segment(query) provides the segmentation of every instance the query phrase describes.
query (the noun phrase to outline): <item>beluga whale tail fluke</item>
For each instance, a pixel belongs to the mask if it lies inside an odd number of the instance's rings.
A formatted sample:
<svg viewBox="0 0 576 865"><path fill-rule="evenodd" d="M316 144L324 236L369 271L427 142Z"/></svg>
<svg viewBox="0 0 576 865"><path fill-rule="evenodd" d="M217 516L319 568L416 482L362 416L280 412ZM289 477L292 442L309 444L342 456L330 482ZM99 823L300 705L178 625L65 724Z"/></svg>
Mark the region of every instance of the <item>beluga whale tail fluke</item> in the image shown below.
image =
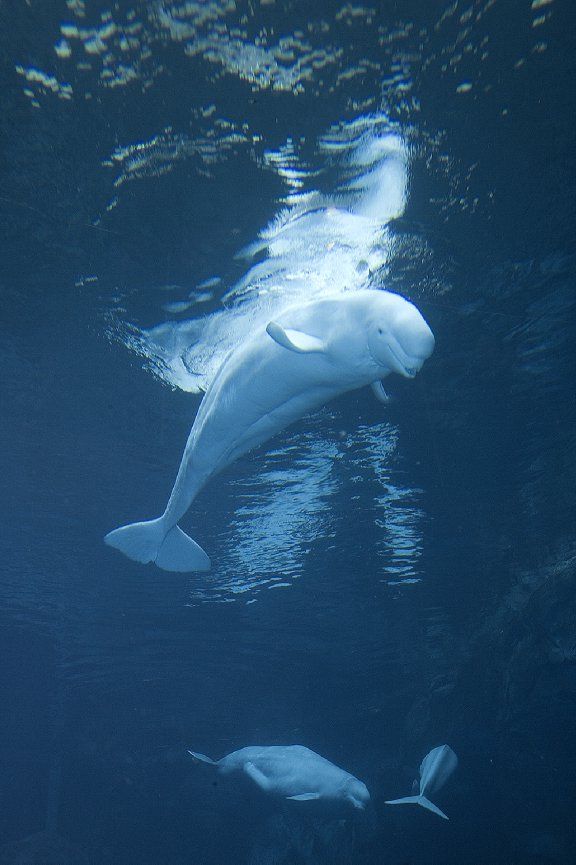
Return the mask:
<svg viewBox="0 0 576 865"><path fill-rule="evenodd" d="M162 569L175 572L208 571L211 565L209 557L199 545L176 525L167 528L163 517L157 519L125 525L108 533L104 539L108 545L117 549L133 560L143 563L153 562Z"/></svg>
<svg viewBox="0 0 576 865"><path fill-rule="evenodd" d="M417 804L436 814L444 819L449 820L448 816L429 800L427 795L441 789L455 770L458 764L458 758L449 745L441 745L431 750L423 759L419 769L420 779L414 782L419 788L419 794L393 800L387 800L386 804L392 805L405 804Z"/></svg>
<svg viewBox="0 0 576 865"><path fill-rule="evenodd" d="M206 763L212 765L218 765L218 762L207 756L198 752L193 751L188 749L188 753L197 761Z"/></svg>
<svg viewBox="0 0 576 865"><path fill-rule="evenodd" d="M387 800L386 804L392 805L407 804L417 804L436 814L444 819L449 820L448 816L443 812L433 803L423 795L416 795L393 800Z"/></svg>

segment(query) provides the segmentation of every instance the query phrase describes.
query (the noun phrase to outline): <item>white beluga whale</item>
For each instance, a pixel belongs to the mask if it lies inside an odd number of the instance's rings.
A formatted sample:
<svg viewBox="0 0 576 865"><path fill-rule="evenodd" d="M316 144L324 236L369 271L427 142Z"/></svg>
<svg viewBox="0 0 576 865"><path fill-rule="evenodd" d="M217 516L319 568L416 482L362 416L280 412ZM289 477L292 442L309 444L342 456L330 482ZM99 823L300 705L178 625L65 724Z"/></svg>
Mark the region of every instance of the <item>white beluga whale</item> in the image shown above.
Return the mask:
<svg viewBox="0 0 576 865"><path fill-rule="evenodd" d="M457 767L458 761L456 754L448 745L442 745L433 749L424 757L419 770L420 778L419 783L415 782L419 787L419 794L394 800L388 800L386 804L394 805L401 804L418 804L445 819L449 819L446 814L442 811L428 799L429 795L439 790L446 782Z"/></svg>
<svg viewBox="0 0 576 865"><path fill-rule="evenodd" d="M217 761L195 751L187 751L193 758L216 767L220 774L243 773L265 792L291 800L300 801L318 800L347 803L360 810L364 810L370 800L370 794L365 784L352 775L306 747L299 745L283 746L251 746L237 750Z"/></svg>
<svg viewBox="0 0 576 865"><path fill-rule="evenodd" d="M198 544L182 531L178 524L199 492L212 477L234 461L301 417L347 391L370 385L379 400L388 399L381 381L392 372L412 379L434 349L434 336L419 310L402 296L383 290L364 289L285 309L264 327L256 328L253 334L226 357L204 395L188 439L174 486L164 513L159 518L120 527L106 535L105 541L132 559L144 563L154 562L166 571L209 571L210 559Z"/></svg>

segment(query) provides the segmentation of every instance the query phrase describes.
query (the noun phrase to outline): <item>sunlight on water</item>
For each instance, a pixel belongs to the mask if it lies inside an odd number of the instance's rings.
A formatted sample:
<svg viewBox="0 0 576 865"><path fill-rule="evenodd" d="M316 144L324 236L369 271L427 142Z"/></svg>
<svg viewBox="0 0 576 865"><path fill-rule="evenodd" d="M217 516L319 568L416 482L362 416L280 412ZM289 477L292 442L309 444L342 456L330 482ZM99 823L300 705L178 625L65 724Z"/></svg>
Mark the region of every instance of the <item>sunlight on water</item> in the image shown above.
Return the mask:
<svg viewBox="0 0 576 865"><path fill-rule="evenodd" d="M110 99L113 92L139 85L143 92L162 84L166 48L183 55L184 64L201 63L211 87L187 106L188 122L152 126L137 138L118 140L100 156L112 192L101 218L120 218L123 206L140 183L150 188L185 163L192 173L212 180L220 165L246 152L263 173L273 172L284 187L273 207L277 213L232 260L218 260L212 249L209 263L186 284L157 286L156 325L142 327L133 311L117 303L108 313L108 335L142 357L146 368L171 387L188 392L205 392L227 354L287 306L368 287L407 291L415 289L410 276L393 266L400 249L406 263L421 263L428 251L425 238L393 235L390 222L403 216L407 204L410 163L423 146L442 160L442 138L414 133L413 77L424 50L428 65L441 60L428 51L425 30L417 37L412 24L385 25L374 8L347 5L302 29L292 25L280 36L263 26L256 37L250 28L253 12L241 17L235 3L157 3L131 10L113 9L99 12L89 4L71 5L54 47L59 67L42 72L22 65L17 68L39 107L58 95L74 100ZM388 423L355 429L345 449L326 434L325 426L283 435L275 451L259 454L257 463L243 463L240 477L232 482L235 510L216 546L222 551L212 573L193 590L193 599L245 599L261 588L283 588L302 573L315 541L338 536L337 504L349 499L356 507L356 489L368 485L375 558L382 583L409 584L420 580L419 561L422 554L420 492L411 488L394 464L399 432ZM348 100L346 109L330 116L337 119L314 141L298 133L270 146L253 118L226 116L216 84L225 77L250 85L253 92L273 91L293 100L343 91L370 68L379 81L380 93L369 100ZM382 67L369 65L357 52L358 34L377 33ZM447 9L437 26L452 27L454 14ZM342 457L350 473L334 470Z"/></svg>
<svg viewBox="0 0 576 865"><path fill-rule="evenodd" d="M220 591L241 594L263 587L271 588L289 585L286 580L300 575L311 543L315 540L330 538L335 532L330 497L337 492L338 486L332 474L332 465L338 451L337 443L318 436L316 431L290 437L283 447L262 456L263 467L255 474L234 483L234 497L239 503L223 540L222 567L216 566L210 578L211 593L217 587ZM205 595L202 587L199 596Z"/></svg>
<svg viewBox="0 0 576 865"><path fill-rule="evenodd" d="M366 58L344 57L344 49L328 37L332 16L309 23L306 33L288 21L280 36L260 23L256 39L252 29L253 19L258 20L262 10L249 4L238 4L232 0L189 0L185 2L152 2L124 8L115 3L109 10L87 0L67 0L67 15L54 35L53 52L61 65L66 64L71 75L78 78L92 71L95 81L91 84L94 90L119 90L137 82L146 91L165 70L159 58L163 46L176 45L188 59L198 58L211 68L214 81L226 74L233 74L257 90L271 90L299 95L307 89L318 89L318 79L321 74L338 86L365 72L371 64ZM358 28L373 28L374 10L359 6L344 6L334 17L334 23L340 28L343 21ZM34 87L29 98L36 100L43 97L46 88L62 96L62 87L54 78L36 70L29 71L37 73L26 77ZM78 89L83 94L84 87L81 83Z"/></svg>
<svg viewBox="0 0 576 865"><path fill-rule="evenodd" d="M240 250L237 257L250 265L244 276L223 295L224 307L203 318L180 322L169 321L147 330L122 331L127 344L148 359L155 373L171 385L187 391L205 390L226 355L241 343L255 327L264 325L281 310L293 304L370 286L380 285L391 256L391 240L386 223L402 214L406 199L408 151L402 137L383 115L376 115L337 125L321 141L319 147L327 170L336 168L338 179L335 190L329 194L306 188L310 173L299 162L293 146L268 157L268 163L287 180L292 190L284 202L285 206L249 247Z"/></svg>
<svg viewBox="0 0 576 865"><path fill-rule="evenodd" d="M373 560L377 565L380 581L394 586L419 582L421 577L422 534L424 515L419 503L421 492L403 485L396 455L399 432L392 424L361 425L343 440L326 436L326 428L338 423L338 415L326 409L308 423L309 430L284 436L280 447L258 456L258 470L231 482L235 513L217 541L220 553L209 576L191 583L192 601L228 602L232 599L253 603L261 589L285 588L305 573L309 555L319 543L327 553L334 552L351 510L360 523L368 513L373 526ZM366 499L359 502L358 490Z"/></svg>
<svg viewBox="0 0 576 865"><path fill-rule="evenodd" d="M398 430L389 424L380 424L372 427L364 426L359 429L359 438L365 451L363 462L375 477L378 487L372 507L375 524L379 531L375 546L375 552L384 564L386 575L385 580L390 585L410 584L420 581L419 562L422 552L422 525L425 514L418 504L422 491L403 486L397 467L392 464L392 457L397 447Z"/></svg>

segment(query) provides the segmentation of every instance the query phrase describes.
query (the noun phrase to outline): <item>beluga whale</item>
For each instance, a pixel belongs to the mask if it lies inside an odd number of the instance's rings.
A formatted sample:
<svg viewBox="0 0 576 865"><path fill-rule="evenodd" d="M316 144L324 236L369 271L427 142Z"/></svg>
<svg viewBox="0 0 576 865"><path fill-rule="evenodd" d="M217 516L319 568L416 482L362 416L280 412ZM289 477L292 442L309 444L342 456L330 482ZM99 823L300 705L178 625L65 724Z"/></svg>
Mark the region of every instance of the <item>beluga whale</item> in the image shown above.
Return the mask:
<svg viewBox="0 0 576 865"><path fill-rule="evenodd" d="M202 754L192 751L187 751L194 759L215 766L220 774L242 773L252 780L262 791L294 801L305 801L322 800L328 802L341 802L363 811L371 799L365 783L303 745L283 746L249 746L236 751L216 761Z"/></svg>
<svg viewBox="0 0 576 865"><path fill-rule="evenodd" d="M189 435L176 479L164 513L156 519L126 525L107 533L104 541L135 561L154 564L168 571L185 572L210 570L210 559L201 547L177 525L200 491L212 477L239 458L303 416L342 394L369 385L380 401L388 400L382 381L392 372L413 379L433 350L435 340L431 330L416 306L398 294L379 289L361 289L286 308L265 325L259 327L225 358L204 395Z"/></svg>
<svg viewBox="0 0 576 865"><path fill-rule="evenodd" d="M394 800L388 800L386 804L394 805L403 804L417 804L431 811L444 819L449 819L445 813L429 800L428 796L441 788L456 769L458 762L455 752L447 745L441 745L431 750L423 759L419 769L420 779L414 782L419 794Z"/></svg>

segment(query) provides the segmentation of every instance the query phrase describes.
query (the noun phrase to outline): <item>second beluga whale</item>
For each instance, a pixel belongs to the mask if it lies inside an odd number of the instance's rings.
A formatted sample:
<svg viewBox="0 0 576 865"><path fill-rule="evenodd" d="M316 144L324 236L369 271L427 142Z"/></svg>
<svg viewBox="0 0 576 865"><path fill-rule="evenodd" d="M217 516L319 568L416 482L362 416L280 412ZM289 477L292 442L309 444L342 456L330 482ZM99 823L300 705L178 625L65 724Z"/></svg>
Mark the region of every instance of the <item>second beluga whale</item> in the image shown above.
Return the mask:
<svg viewBox="0 0 576 865"><path fill-rule="evenodd" d="M308 801L321 800L348 804L359 810L364 810L370 801L369 791L363 782L310 749L301 745L283 746L249 746L234 752L217 761L197 752L187 751L195 760L215 766L221 774L243 773L265 792L296 801Z"/></svg>
<svg viewBox="0 0 576 865"><path fill-rule="evenodd" d="M430 801L428 796L442 788L457 767L458 759L455 753L448 745L444 744L433 749L424 757L419 769L419 781L414 782L418 790L418 794L393 800L387 800L386 804L392 805L405 804L417 804L445 819L449 819L443 811Z"/></svg>
<svg viewBox="0 0 576 865"><path fill-rule="evenodd" d="M106 535L105 541L132 559L144 563L154 562L164 570L184 572L210 570L210 559L198 544L182 531L178 524L200 491L214 475L304 415L344 393L370 384L377 398L386 401L382 380L392 372L413 379L433 350L435 336L417 308L401 296L384 290L363 289L284 309L265 327L257 327L253 334L226 357L203 398L189 436L170 498L163 515L156 519L122 526Z"/></svg>

